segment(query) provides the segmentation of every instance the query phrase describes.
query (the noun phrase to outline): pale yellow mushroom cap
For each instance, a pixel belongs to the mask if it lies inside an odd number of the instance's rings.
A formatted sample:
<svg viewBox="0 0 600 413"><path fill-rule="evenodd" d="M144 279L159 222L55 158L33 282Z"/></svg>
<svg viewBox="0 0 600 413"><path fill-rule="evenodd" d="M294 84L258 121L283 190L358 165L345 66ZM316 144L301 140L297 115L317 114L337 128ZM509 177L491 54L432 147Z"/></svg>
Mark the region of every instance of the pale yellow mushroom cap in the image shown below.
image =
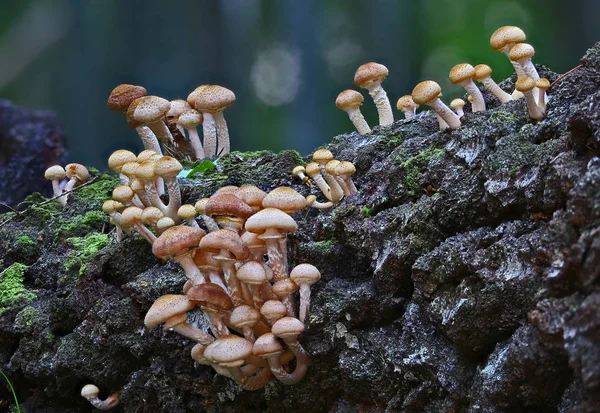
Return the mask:
<svg viewBox="0 0 600 413"><path fill-rule="evenodd" d="M356 171L355 167L352 162L346 161L342 161L336 168L336 174L339 175L349 175L347 176L353 175Z"/></svg>
<svg viewBox="0 0 600 413"><path fill-rule="evenodd" d="M535 49L529 44L523 43L519 43L512 47L509 53L509 58L514 61L517 61L533 57L535 53Z"/></svg>
<svg viewBox="0 0 600 413"><path fill-rule="evenodd" d="M190 204L184 204L178 209L177 213L180 218L184 220L193 219L194 219L197 213L197 212L194 206Z"/></svg>
<svg viewBox="0 0 600 413"><path fill-rule="evenodd" d="M163 212L159 208L155 207L146 207L143 211L141 217L141 222L147 225L155 226L160 219L164 217Z"/></svg>
<svg viewBox="0 0 600 413"><path fill-rule="evenodd" d="M345 110L358 107L363 103L364 99L362 94L354 90L348 89L340 93L336 99L336 107L341 110Z"/></svg>
<svg viewBox="0 0 600 413"><path fill-rule="evenodd" d="M495 50L499 50L508 44L513 43L518 43L522 42L526 40L526 36L524 32L519 28L515 26L503 26L496 30L492 35L490 39L490 46Z"/></svg>
<svg viewBox="0 0 600 413"><path fill-rule="evenodd" d="M197 110L210 113L216 113L224 110L230 106L235 102L236 98L235 94L230 90L222 86L216 85L202 85L195 89L188 97L188 102ZM194 100L190 103L190 96Z"/></svg>
<svg viewBox="0 0 600 413"><path fill-rule="evenodd" d="M156 226L157 230L162 232L163 231L176 225L173 219L169 217L162 217L156 222Z"/></svg>
<svg viewBox="0 0 600 413"><path fill-rule="evenodd" d="M535 86L536 82L532 79L529 77L524 77L518 79L515 85L516 89L521 92L526 92L532 90Z"/></svg>
<svg viewBox="0 0 600 413"><path fill-rule="evenodd" d="M136 222L141 222L142 209L134 206L126 207L121 214L121 218L120 222L123 229L132 227Z"/></svg>
<svg viewBox="0 0 600 413"><path fill-rule="evenodd" d="M290 274L290 279L294 281L298 285L305 284L310 286L318 281L321 277L319 270L314 266L310 264L300 264L293 268Z"/></svg>
<svg viewBox="0 0 600 413"><path fill-rule="evenodd" d="M53 165L46 170L44 175L45 179L52 180L58 180L63 179L66 175L65 169L62 166L58 165Z"/></svg>
<svg viewBox="0 0 600 413"><path fill-rule="evenodd" d="M331 151L327 149L319 149L313 153L313 160L318 163L325 163L333 159L334 157Z"/></svg>
<svg viewBox="0 0 600 413"><path fill-rule="evenodd" d="M318 174L320 174L320 167L316 162L312 162L308 164L307 163L305 170L306 170L306 174L312 177Z"/></svg>
<svg viewBox="0 0 600 413"><path fill-rule="evenodd" d="M255 233L262 233L269 229L274 228L282 232L293 232L297 230L297 225L293 218L281 210L274 208L265 208L251 216L245 223L245 230Z"/></svg>
<svg viewBox="0 0 600 413"><path fill-rule="evenodd" d="M551 85L548 79L546 78L540 78L536 83L536 87L540 89L546 90L549 89L550 85Z"/></svg>
<svg viewBox="0 0 600 413"><path fill-rule="evenodd" d="M118 173L120 172L123 165L128 162L136 161L137 157L133 152L126 150L121 149L114 152L109 156L108 163L109 169Z"/></svg>
<svg viewBox="0 0 600 413"><path fill-rule="evenodd" d="M143 181L153 180L157 176L155 172L155 162L151 160L147 160L138 164L138 166L135 170L135 176Z"/></svg>
<svg viewBox="0 0 600 413"><path fill-rule="evenodd" d="M183 168L179 161L173 157L167 156L163 156L156 162L154 168L155 174L161 177L175 177Z"/></svg>
<svg viewBox="0 0 600 413"><path fill-rule="evenodd" d="M292 172L293 176L297 176L301 173L306 173L306 170L304 166L300 165L295 167Z"/></svg>
<svg viewBox="0 0 600 413"><path fill-rule="evenodd" d="M439 97L441 93L441 87L434 81L429 80L420 83L416 85L411 94L415 103L420 104L425 104Z"/></svg>
<svg viewBox="0 0 600 413"><path fill-rule="evenodd" d="M133 198L134 194L133 190L128 186L124 185L119 185L113 189L112 194L112 198L116 201L123 203L129 202Z"/></svg>
<svg viewBox="0 0 600 413"><path fill-rule="evenodd" d="M325 167L326 172L331 175L334 175L337 167L340 163L340 161L338 160L333 159L328 162L327 163Z"/></svg>
<svg viewBox="0 0 600 413"><path fill-rule="evenodd" d="M194 206L197 212L200 214L204 215L205 213L206 204L208 203L209 199L210 198L202 198L196 202Z"/></svg>
<svg viewBox="0 0 600 413"><path fill-rule="evenodd" d="M146 160L149 160L154 156L158 154L156 151L149 149L145 149L138 154L137 159L138 162L142 162Z"/></svg>
<svg viewBox="0 0 600 413"><path fill-rule="evenodd" d="M456 109L464 107L466 103L465 103L463 99L458 98L451 101L450 106L452 109Z"/></svg>
<svg viewBox="0 0 600 413"><path fill-rule="evenodd" d="M378 63L373 62L369 62L360 66L355 73L354 80L355 85L359 87L364 88L371 83L383 81L389 72L386 66Z"/></svg>
<svg viewBox="0 0 600 413"><path fill-rule="evenodd" d="M468 63L459 64L454 66L451 70L449 74L449 79L453 84L457 84L468 80L473 78L474 74L474 67Z"/></svg>
<svg viewBox="0 0 600 413"><path fill-rule="evenodd" d="M480 81L487 77L491 76L492 71L491 67L485 64L480 64L474 67L474 74L473 79L476 81Z"/></svg>

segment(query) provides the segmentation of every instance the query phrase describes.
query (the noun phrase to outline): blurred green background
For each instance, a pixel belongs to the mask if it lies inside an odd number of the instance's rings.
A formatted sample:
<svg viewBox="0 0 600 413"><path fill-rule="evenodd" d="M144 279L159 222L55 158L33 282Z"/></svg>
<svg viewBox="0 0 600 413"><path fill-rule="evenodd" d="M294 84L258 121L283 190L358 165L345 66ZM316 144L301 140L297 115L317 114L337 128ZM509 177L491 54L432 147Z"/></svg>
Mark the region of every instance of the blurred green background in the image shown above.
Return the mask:
<svg viewBox="0 0 600 413"><path fill-rule="evenodd" d="M571 1L443 0L396 1L374 0L223 0L219 1L109 0L24 0L3 3L0 21L0 96L23 106L54 110L63 122L68 136L69 160L105 169L105 160L115 148L142 149L142 145L122 115L108 110L105 103L112 88L121 83L143 84L150 93L171 99L184 98L198 85L208 83L222 84L237 93L237 103L224 113L231 132L233 150L297 149L304 155L333 136L353 129L351 122L333 104L338 93L353 86L353 73L362 62L375 61L385 64L391 72L384 86L393 104L401 95L409 93L417 82L429 78L441 83L446 102L464 93L447 82L447 74L453 65L464 62L490 64L497 82L510 75L512 67L504 56L489 49L489 37L497 27L514 24L523 28L537 53L533 60L561 73L574 67L587 48L600 38L600 2L592 0ZM366 98L363 110L371 126L378 120L373 106Z"/></svg>

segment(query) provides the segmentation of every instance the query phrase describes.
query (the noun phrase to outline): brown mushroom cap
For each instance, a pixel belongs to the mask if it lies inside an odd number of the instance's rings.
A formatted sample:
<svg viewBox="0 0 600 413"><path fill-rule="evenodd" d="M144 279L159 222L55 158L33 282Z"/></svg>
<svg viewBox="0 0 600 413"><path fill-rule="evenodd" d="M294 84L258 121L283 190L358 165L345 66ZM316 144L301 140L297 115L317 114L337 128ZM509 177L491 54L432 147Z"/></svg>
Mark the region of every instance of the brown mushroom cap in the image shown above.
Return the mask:
<svg viewBox="0 0 600 413"><path fill-rule="evenodd" d="M223 249L228 251L235 256L235 259L239 261L243 261L249 257L249 251L237 233L227 230L217 230L208 234L201 240L199 245L200 249L215 253L219 253Z"/></svg>
<svg viewBox="0 0 600 413"><path fill-rule="evenodd" d="M253 354L260 357L264 358L275 355L279 355L283 353L283 347L279 341L273 333L265 333L258 338L255 342L253 346Z"/></svg>
<svg viewBox="0 0 600 413"><path fill-rule="evenodd" d="M216 340L212 343L208 345L204 352L204 356L208 359L213 361L225 367L236 367L244 364L245 359L249 357L252 353L252 343L245 339L234 335L225 335Z"/></svg>
<svg viewBox="0 0 600 413"><path fill-rule="evenodd" d="M171 104L168 100L155 96L144 96L134 100L129 107L127 111L127 120L129 125L133 128L156 122L162 119L170 109Z"/></svg>
<svg viewBox="0 0 600 413"><path fill-rule="evenodd" d="M222 86L216 85L202 85L192 92L188 98L188 102L197 110L210 113L216 113L224 110L230 106L235 102L236 98L235 94L230 90ZM193 102L189 101L191 95Z"/></svg>
<svg viewBox="0 0 600 413"><path fill-rule="evenodd" d="M253 185L247 184L240 186L234 195L240 199L249 206L255 211L261 208L263 200L267 195L267 193L259 188Z"/></svg>
<svg viewBox="0 0 600 413"><path fill-rule="evenodd" d="M130 105L134 100L147 95L146 89L141 86L132 85L128 84L121 84L114 88L111 93L108 99L107 105L109 109L117 111L126 111Z"/></svg>
<svg viewBox="0 0 600 413"><path fill-rule="evenodd" d="M282 318L287 313L287 309L285 305L281 301L277 300L267 300L263 305L260 310L261 314L268 320L276 320Z"/></svg>
<svg viewBox="0 0 600 413"><path fill-rule="evenodd" d="M180 162L176 159L170 156L163 156L157 160L154 166L154 170L156 175L164 178L167 177L176 177L183 168Z"/></svg>
<svg viewBox="0 0 600 413"><path fill-rule="evenodd" d="M546 90L549 89L550 85L551 85L548 79L546 78L540 78L536 83L536 87L540 89Z"/></svg>
<svg viewBox="0 0 600 413"><path fill-rule="evenodd" d="M233 309L233 304L229 295L223 288L216 284L212 283L204 283L191 287L186 294L190 301L196 305L201 306L214 311L227 311Z"/></svg>
<svg viewBox="0 0 600 413"><path fill-rule="evenodd" d="M273 284L272 289L273 293L278 297L284 297L293 293L299 290L299 286L290 278L283 278L278 280Z"/></svg>
<svg viewBox="0 0 600 413"><path fill-rule="evenodd" d="M204 230L187 226L174 226L169 228L156 239L152 247L153 254L158 257L166 259L187 252L188 248L196 247L206 234Z"/></svg>
<svg viewBox="0 0 600 413"><path fill-rule="evenodd" d="M364 99L362 94L354 90L348 89L340 93L336 99L336 107L341 110L345 110L358 107L363 103Z"/></svg>
<svg viewBox="0 0 600 413"><path fill-rule="evenodd" d="M121 171L122 166L128 162L132 162L137 160L136 155L130 151L121 149L112 153L108 159L108 163L109 169L118 173Z"/></svg>
<svg viewBox="0 0 600 413"><path fill-rule="evenodd" d="M449 79L453 84L457 84L468 80L473 78L475 72L473 66L467 63L462 63L464 64L459 64L454 66L451 70L449 74Z"/></svg>
<svg viewBox="0 0 600 413"><path fill-rule="evenodd" d="M364 88L370 83L379 81L383 81L389 72L387 68L383 65L375 62L370 62L360 66L355 73L354 80L355 85L359 87Z"/></svg>
<svg viewBox="0 0 600 413"><path fill-rule="evenodd" d="M535 87L536 83L534 80L529 77L521 77L523 78L519 78L515 84L515 88L519 91L521 92L525 92L530 91Z"/></svg>
<svg viewBox="0 0 600 413"><path fill-rule="evenodd" d="M290 279L298 285L305 284L310 286L317 282L321 277L319 270L314 266L310 264L300 264L293 268L290 274Z"/></svg>
<svg viewBox="0 0 600 413"><path fill-rule="evenodd" d="M397 104L397 109L400 110L413 110L417 106L413 99L411 95L405 95L398 99Z"/></svg>
<svg viewBox="0 0 600 413"><path fill-rule="evenodd" d="M76 163L73 163L66 165L65 170L66 175L69 179L74 177L81 183L86 182L89 178L89 173L86 167L80 164Z"/></svg>
<svg viewBox="0 0 600 413"><path fill-rule="evenodd" d="M240 188L234 185L229 185L219 188L213 195L213 196L225 194L229 194L234 195L239 189Z"/></svg>
<svg viewBox="0 0 600 413"><path fill-rule="evenodd" d="M518 61L523 59L530 58L535 55L535 49L529 44L523 43L519 43L512 47L509 53L509 58L514 61Z"/></svg>
<svg viewBox="0 0 600 413"><path fill-rule="evenodd" d="M281 210L274 208L265 208L251 216L245 223L245 230L255 233L263 233L269 229L274 228L280 231L287 232L293 232L297 230L297 225L293 218Z"/></svg>
<svg viewBox="0 0 600 413"><path fill-rule="evenodd" d="M220 195L215 195L211 196L205 206L204 214L213 217L217 216L236 217L245 220L253 214L252 208L246 204L238 197L230 194L224 194Z"/></svg>
<svg viewBox="0 0 600 413"><path fill-rule="evenodd" d="M413 98L414 102L420 105L425 104L439 97L441 93L441 88L437 82L429 80L420 83L416 85L411 94Z"/></svg>
<svg viewBox="0 0 600 413"><path fill-rule="evenodd" d="M267 276L263 265L255 261L249 261L240 267L237 271L236 275L239 280L248 284L254 285L258 285L262 284L267 280Z"/></svg>
<svg viewBox="0 0 600 413"><path fill-rule="evenodd" d="M518 43L522 42L526 40L526 36L524 32L519 28L515 26L503 26L496 30L492 35L490 39L490 46L495 50L500 50L505 46L510 43Z"/></svg>
<svg viewBox="0 0 600 413"><path fill-rule="evenodd" d="M255 324L260 320L261 316L258 310L247 305L240 305L233 310L230 315L229 321L234 328L252 327Z"/></svg>
<svg viewBox="0 0 600 413"><path fill-rule="evenodd" d="M487 77L491 76L492 71L491 67L485 64L480 64L474 67L474 74L473 79L476 81L480 81Z"/></svg>
<svg viewBox="0 0 600 413"><path fill-rule="evenodd" d="M194 308L194 304L190 301L186 295L178 295L168 294L160 297L154 302L145 317L144 323L147 328L151 329L166 321L167 319L184 313Z"/></svg>
<svg viewBox="0 0 600 413"><path fill-rule="evenodd" d="M329 161L334 159L334 157L331 151L327 149L319 149L313 153L313 160L318 163L324 163L329 162Z"/></svg>
<svg viewBox="0 0 600 413"><path fill-rule="evenodd" d="M293 317L283 317L274 323L271 330L273 334L280 338L295 337L302 333L304 330L304 324L299 320Z"/></svg>
<svg viewBox="0 0 600 413"><path fill-rule="evenodd" d="M289 187L279 187L274 189L263 199L262 204L263 208L277 208L288 214L292 214L306 207L306 200L300 193Z"/></svg>
<svg viewBox="0 0 600 413"><path fill-rule="evenodd" d="M53 165L46 170L44 175L45 179L50 180L54 180L54 179L58 180L63 179L66 175L65 169L62 166L58 165Z"/></svg>

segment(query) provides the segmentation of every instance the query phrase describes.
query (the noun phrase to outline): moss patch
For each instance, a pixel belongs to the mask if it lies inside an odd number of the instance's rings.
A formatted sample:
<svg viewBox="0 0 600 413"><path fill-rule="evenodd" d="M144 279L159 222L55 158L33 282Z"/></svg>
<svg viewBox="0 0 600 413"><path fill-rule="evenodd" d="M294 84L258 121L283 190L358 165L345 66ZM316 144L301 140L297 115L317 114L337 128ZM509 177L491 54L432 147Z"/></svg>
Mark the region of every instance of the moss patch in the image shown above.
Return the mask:
<svg viewBox="0 0 600 413"><path fill-rule="evenodd" d="M95 202L102 203L111 197L112 190L118 185L120 181L118 177L116 176L105 174L99 175L97 170L91 168L90 173L92 176L97 175L97 181L78 190L76 192L79 198Z"/></svg>
<svg viewBox="0 0 600 413"><path fill-rule="evenodd" d="M367 218L371 216L371 212L370 208L365 206L360 211L360 215L363 217Z"/></svg>
<svg viewBox="0 0 600 413"><path fill-rule="evenodd" d="M408 195L415 196L421 192L420 181L421 174L422 169L426 168L431 160L442 158L445 153L445 149L436 148L432 145L425 150L412 157L408 157L405 152L399 154L395 161L395 165L401 168L405 171L405 189Z"/></svg>
<svg viewBox="0 0 600 413"><path fill-rule="evenodd" d="M35 293L27 290L23 284L24 273L28 266L20 263L15 263L0 273L0 316L12 305L17 301L26 300L30 300L36 297Z"/></svg>
<svg viewBox="0 0 600 413"><path fill-rule="evenodd" d="M78 269L78 275L83 275L87 269L87 264L92 257L94 256L110 242L110 238L107 234L99 233L93 233L83 237L76 237L68 238L67 242L73 246L72 254L68 257L67 257L63 265L64 270L69 273L73 270Z"/></svg>
<svg viewBox="0 0 600 413"><path fill-rule="evenodd" d="M15 246L19 248L25 248L32 247L36 244L35 243L32 239L32 238L26 235L22 235L15 240Z"/></svg>
<svg viewBox="0 0 600 413"><path fill-rule="evenodd" d="M101 211L92 210L83 215L76 216L67 221L61 223L56 227L55 232L58 235L75 235L84 234L97 231L101 229L103 223L108 222L108 217Z"/></svg>

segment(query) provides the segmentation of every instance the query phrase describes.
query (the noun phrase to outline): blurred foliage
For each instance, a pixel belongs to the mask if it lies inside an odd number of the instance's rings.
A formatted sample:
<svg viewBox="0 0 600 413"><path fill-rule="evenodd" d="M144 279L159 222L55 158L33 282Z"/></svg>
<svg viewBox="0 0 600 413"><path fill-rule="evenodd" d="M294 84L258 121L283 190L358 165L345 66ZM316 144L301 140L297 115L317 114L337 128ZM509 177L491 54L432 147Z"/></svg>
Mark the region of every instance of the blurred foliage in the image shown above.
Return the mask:
<svg viewBox="0 0 600 413"><path fill-rule="evenodd" d="M474 0L368 1L302 0L143 1L22 0L3 4L0 20L0 95L22 105L56 111L66 126L71 160L103 168L108 155L118 147L139 150L142 146L134 131L128 128L122 115L106 110L106 100L113 87L123 82L144 85L151 93L170 99L183 98L200 83L219 83L235 91L238 102L224 113L232 134L232 150L295 149L305 154L337 134L353 130L348 118L334 107L334 99L341 90L353 87L353 71L365 61L378 61L389 67L390 75L384 84L392 103L426 77L441 83L446 101L464 93L447 82L447 73L454 64L465 62L490 64L498 81L511 74L512 67L504 56L489 49L489 35L502 24L522 26L536 50L534 61L561 73L577 65L586 48L599 39L600 29L594 18L599 15L600 3L592 0L572 1L567 8L560 1ZM368 120L373 125L378 116L367 98L363 107Z"/></svg>

